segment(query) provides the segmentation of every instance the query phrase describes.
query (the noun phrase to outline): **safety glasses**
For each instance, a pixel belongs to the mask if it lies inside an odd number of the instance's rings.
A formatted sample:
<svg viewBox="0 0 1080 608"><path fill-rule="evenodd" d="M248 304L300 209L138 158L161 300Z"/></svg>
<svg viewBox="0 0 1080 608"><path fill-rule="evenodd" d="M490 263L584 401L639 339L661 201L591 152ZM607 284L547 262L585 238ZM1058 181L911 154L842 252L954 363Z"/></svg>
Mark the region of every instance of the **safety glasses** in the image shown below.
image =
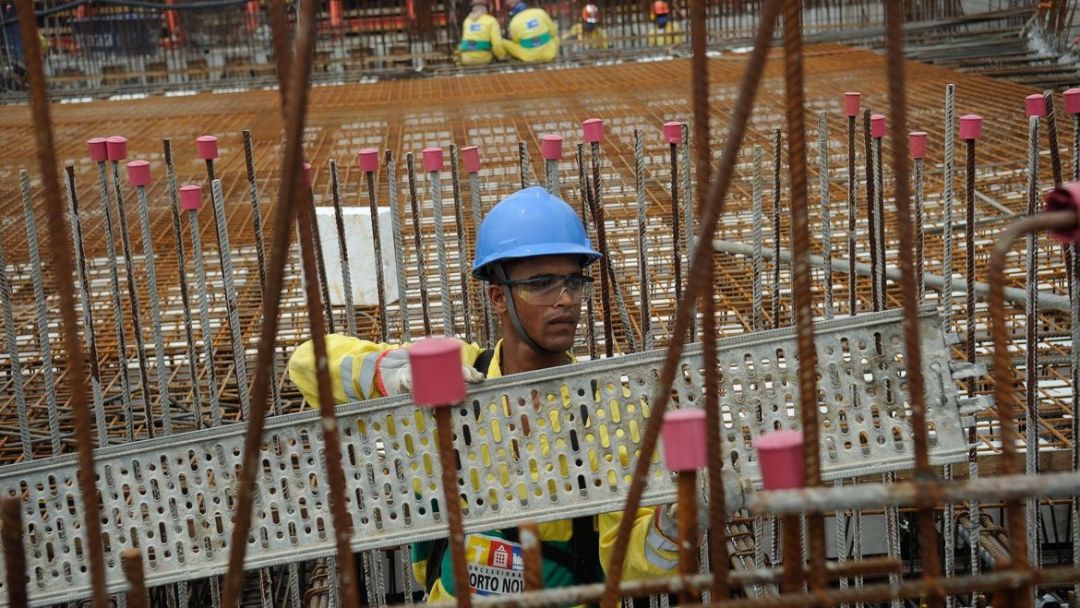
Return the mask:
<svg viewBox="0 0 1080 608"><path fill-rule="evenodd" d="M530 304L541 306L552 306L561 298L563 293L567 293L573 302L580 302L591 295L593 278L579 273L570 273L562 275L541 275L526 279L512 280L502 280L501 284L518 288L521 299Z"/></svg>

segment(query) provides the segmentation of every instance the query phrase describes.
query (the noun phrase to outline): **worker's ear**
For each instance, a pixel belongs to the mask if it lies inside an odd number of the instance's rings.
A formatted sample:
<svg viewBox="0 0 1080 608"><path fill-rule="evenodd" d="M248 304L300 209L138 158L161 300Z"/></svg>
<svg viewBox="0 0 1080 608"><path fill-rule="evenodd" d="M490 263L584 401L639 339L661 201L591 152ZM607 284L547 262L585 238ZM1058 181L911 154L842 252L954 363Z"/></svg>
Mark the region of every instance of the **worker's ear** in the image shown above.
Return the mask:
<svg viewBox="0 0 1080 608"><path fill-rule="evenodd" d="M488 296L492 306L492 310L497 314L507 313L508 309L505 295L505 291L502 286L494 283L488 283Z"/></svg>

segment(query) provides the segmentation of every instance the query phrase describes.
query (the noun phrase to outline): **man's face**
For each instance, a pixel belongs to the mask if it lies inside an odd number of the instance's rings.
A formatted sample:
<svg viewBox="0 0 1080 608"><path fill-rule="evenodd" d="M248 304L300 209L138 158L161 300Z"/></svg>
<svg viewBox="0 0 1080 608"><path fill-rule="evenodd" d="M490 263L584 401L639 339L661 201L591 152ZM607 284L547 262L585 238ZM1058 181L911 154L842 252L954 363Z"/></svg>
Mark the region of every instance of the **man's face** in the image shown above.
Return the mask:
<svg viewBox="0 0 1080 608"><path fill-rule="evenodd" d="M544 349L554 352L568 351L573 346L581 309L581 298L575 299L568 292L561 293L553 304L543 305L531 303L521 296L519 287L510 287L520 322L531 338ZM580 272L579 257L572 255L552 255L522 259L510 265L507 278L511 280L531 279L548 275L565 275ZM502 286L493 284L489 288L489 294L495 312L505 319L508 314L508 308ZM512 331L509 324L504 324L504 331Z"/></svg>

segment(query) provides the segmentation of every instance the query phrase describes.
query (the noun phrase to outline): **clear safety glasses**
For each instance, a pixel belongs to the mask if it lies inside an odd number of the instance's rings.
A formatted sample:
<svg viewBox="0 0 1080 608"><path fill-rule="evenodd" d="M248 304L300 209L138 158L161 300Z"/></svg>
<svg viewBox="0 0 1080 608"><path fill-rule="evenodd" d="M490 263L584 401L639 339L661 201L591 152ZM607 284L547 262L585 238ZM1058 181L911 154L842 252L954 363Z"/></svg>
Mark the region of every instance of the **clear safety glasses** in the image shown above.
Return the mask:
<svg viewBox="0 0 1080 608"><path fill-rule="evenodd" d="M552 306L561 298L563 293L567 293L573 302L580 302L591 295L593 278L579 273L571 273L562 275L542 275L525 279L501 281L501 284L518 288L520 297L527 303L539 306Z"/></svg>

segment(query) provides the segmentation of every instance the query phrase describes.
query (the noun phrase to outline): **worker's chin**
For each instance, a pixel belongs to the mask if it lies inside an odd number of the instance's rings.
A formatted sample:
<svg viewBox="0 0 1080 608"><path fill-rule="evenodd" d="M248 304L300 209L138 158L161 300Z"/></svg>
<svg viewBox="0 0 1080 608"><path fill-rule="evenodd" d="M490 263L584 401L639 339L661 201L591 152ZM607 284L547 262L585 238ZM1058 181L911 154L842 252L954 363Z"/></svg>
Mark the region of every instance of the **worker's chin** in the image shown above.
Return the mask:
<svg viewBox="0 0 1080 608"><path fill-rule="evenodd" d="M561 352L571 350L574 344L576 333L576 325L565 327L554 327L548 328L543 337L542 346L547 350L553 352Z"/></svg>

